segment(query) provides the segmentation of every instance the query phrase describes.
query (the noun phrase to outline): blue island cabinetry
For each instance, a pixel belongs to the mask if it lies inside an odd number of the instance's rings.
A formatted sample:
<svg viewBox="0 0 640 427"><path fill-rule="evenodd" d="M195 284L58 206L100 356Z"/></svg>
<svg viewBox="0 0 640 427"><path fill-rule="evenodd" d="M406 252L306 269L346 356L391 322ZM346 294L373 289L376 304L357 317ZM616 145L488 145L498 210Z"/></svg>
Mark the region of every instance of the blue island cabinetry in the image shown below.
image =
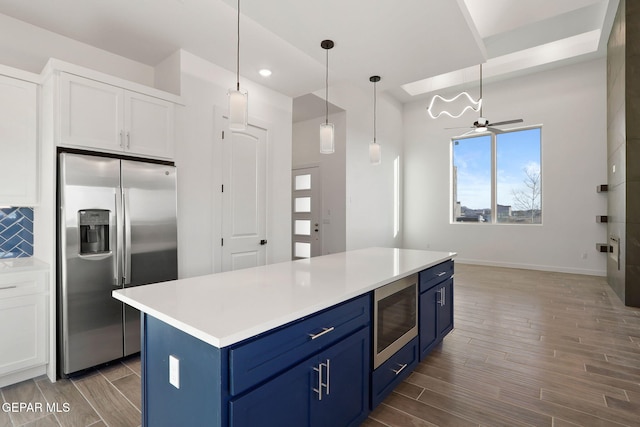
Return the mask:
<svg viewBox="0 0 640 427"><path fill-rule="evenodd" d="M370 295L367 294L277 329L229 347L219 348L207 344L148 315L144 315L145 330L142 353L143 373L143 425L151 427L184 425L195 426L357 426L366 418L369 411L370 339ZM179 360L180 368L179 390L168 382L169 355Z"/></svg>
<svg viewBox="0 0 640 427"><path fill-rule="evenodd" d="M113 296L142 311L142 420L145 427L205 426L226 427L283 426L340 427L359 426L374 408L388 396L453 328L453 253L381 248L361 250L315 258L308 261L276 264L262 267L115 291ZM417 273L412 283L417 310L402 311L417 324L417 335L374 369L373 340L375 290ZM304 282L281 280L288 277L304 277ZM393 327L393 323L385 324L381 328Z"/></svg>
<svg viewBox="0 0 640 427"><path fill-rule="evenodd" d="M453 284L454 262L449 260L421 272L419 276L419 330L420 360L424 359L429 353L453 328Z"/></svg>

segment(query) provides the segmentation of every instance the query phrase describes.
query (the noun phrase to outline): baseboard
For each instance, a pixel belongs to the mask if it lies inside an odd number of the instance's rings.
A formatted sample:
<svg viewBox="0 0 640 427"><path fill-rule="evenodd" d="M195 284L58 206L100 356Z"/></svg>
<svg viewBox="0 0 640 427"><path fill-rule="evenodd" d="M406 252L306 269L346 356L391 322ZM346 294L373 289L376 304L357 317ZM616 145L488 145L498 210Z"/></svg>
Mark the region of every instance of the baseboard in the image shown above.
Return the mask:
<svg viewBox="0 0 640 427"><path fill-rule="evenodd" d="M14 372L3 375L0 378L0 388L20 382L38 377L46 374L46 365L43 365Z"/></svg>
<svg viewBox="0 0 640 427"><path fill-rule="evenodd" d="M553 272L585 275L605 277L607 276L606 270L600 270L584 269L553 266L530 264L513 263L478 260L455 257L454 259L456 263L464 264L488 266L532 270Z"/></svg>

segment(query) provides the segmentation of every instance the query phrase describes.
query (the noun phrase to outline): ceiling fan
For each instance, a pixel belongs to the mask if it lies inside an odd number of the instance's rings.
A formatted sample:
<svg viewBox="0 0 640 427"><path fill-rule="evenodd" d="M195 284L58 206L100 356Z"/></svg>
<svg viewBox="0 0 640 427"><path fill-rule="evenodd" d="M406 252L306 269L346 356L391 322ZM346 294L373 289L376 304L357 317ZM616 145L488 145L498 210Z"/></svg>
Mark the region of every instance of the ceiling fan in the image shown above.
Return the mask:
<svg viewBox="0 0 640 427"><path fill-rule="evenodd" d="M479 133L483 132L502 133L505 132L495 126L499 126L518 123L522 123L524 119L515 119L503 121L495 122L490 122L487 118L483 117L482 110L482 102L479 109L480 117L472 124L474 125L469 128L473 129L462 135L467 135L475 132ZM479 100L482 101L483 99L482 88L482 64L480 64L480 95ZM445 128L448 129L460 129L464 127L454 127L452 128Z"/></svg>

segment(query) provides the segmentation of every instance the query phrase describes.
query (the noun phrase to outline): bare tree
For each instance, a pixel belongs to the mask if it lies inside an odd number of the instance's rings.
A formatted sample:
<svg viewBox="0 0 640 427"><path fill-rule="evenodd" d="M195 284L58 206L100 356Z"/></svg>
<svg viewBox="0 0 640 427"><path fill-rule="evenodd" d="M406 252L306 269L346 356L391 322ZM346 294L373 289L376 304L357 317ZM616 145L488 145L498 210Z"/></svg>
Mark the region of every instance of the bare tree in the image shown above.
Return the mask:
<svg viewBox="0 0 640 427"><path fill-rule="evenodd" d="M517 190L512 190L514 205L518 210L529 212L531 223L534 223L535 214L540 208L540 196L541 192L540 179L540 171L533 168L528 167L523 169L526 176L523 180L524 187Z"/></svg>

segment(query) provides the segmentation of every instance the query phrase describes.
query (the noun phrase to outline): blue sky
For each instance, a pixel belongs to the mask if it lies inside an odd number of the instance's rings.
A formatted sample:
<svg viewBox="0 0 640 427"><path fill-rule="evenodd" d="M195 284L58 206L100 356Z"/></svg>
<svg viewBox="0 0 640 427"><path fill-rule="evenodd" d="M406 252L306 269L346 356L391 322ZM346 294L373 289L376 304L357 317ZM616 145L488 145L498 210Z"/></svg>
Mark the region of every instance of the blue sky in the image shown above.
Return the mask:
<svg viewBox="0 0 640 427"><path fill-rule="evenodd" d="M514 205L512 197L512 191L526 188L523 182L526 177L525 169L539 173L541 164L540 141L541 128L534 128L521 131L504 133L497 136L497 203L503 205ZM478 137L455 140L453 148L454 158L454 163L457 167L458 191L458 200L464 206L476 209L491 208L491 135L483 135Z"/></svg>

